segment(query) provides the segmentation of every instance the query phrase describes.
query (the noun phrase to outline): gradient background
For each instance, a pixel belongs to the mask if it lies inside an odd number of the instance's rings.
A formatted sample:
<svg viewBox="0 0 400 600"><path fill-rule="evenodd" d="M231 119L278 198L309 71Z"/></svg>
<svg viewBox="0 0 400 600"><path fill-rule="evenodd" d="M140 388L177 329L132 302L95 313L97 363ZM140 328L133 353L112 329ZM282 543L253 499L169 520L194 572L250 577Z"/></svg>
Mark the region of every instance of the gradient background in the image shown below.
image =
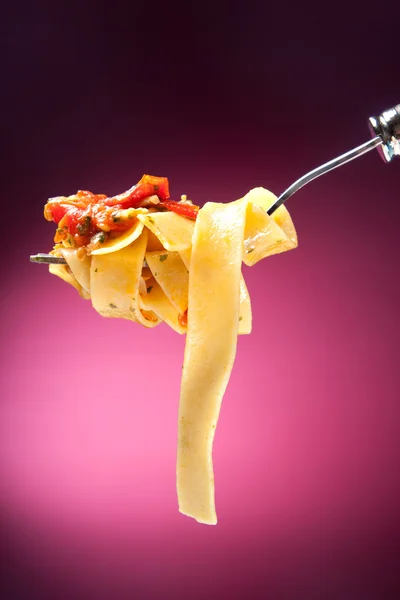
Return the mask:
<svg viewBox="0 0 400 600"><path fill-rule="evenodd" d="M194 202L233 200L259 184L279 193L304 172L368 139L367 119L400 101L399 57L396 53L400 5L391 2L387 15L360 2L344 4L231 2L225 10L215 3L186 3L186 8L117 2L21 3L5 8L1 19L2 67L2 210L9 212L6 232L2 231L1 304L0 500L2 600L107 600L175 598L365 599L390 600L400 594L400 481L399 248L398 244L400 161L386 166L375 152L310 184L288 203L299 234L299 249L244 270L253 301L254 333L239 340L237 359L224 401L214 449L218 527L202 526L178 513L175 489L176 424L184 340L163 326L149 331L129 323L100 318L76 293L41 267L28 263L28 254L51 249L54 228L43 220L42 208L48 196L73 193L79 188L112 194L128 189L144 172L169 176L174 197L186 192Z"/></svg>

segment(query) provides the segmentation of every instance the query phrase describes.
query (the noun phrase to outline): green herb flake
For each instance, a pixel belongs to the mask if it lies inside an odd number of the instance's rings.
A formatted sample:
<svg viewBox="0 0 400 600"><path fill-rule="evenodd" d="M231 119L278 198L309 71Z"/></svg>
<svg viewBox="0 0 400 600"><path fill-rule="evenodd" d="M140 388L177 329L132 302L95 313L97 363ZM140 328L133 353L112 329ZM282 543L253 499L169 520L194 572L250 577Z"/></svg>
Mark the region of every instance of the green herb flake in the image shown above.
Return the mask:
<svg viewBox="0 0 400 600"><path fill-rule="evenodd" d="M158 275L156 271L154 274L155 277L158 277L156 276Z"/></svg>
<svg viewBox="0 0 400 600"><path fill-rule="evenodd" d="M243 317L241 315L239 318L239 322L242 321Z"/></svg>
<svg viewBox="0 0 400 600"><path fill-rule="evenodd" d="M147 289L147 293L150 293L153 288L153 286L149 286Z"/></svg>
<svg viewBox="0 0 400 600"><path fill-rule="evenodd" d="M168 258L168 254L162 254L164 255L160 255L159 259L161 263L162 262L164 261Z"/></svg>
<svg viewBox="0 0 400 600"><path fill-rule="evenodd" d="M104 243L106 238L105 233L101 233L101 235L100 235L98 240L100 244L101 243Z"/></svg>
<svg viewBox="0 0 400 600"><path fill-rule="evenodd" d="M155 224L154 219L152 217L148 217L148 221L149 221L153 224Z"/></svg>
<svg viewBox="0 0 400 600"><path fill-rule="evenodd" d="M97 273L98 271L97 267L94 272Z"/></svg>
<svg viewBox="0 0 400 600"><path fill-rule="evenodd" d="M249 248L251 249L248 249L246 253L248 254L254 251L254 248Z"/></svg>
<svg viewBox="0 0 400 600"><path fill-rule="evenodd" d="M109 305L110 308L114 309L118 308L117 307L115 304L111 303Z"/></svg>
<svg viewBox="0 0 400 600"><path fill-rule="evenodd" d="M77 230L80 235L81 235L85 234L88 230L90 226L91 222L91 218L90 216L86 216L82 222L77 226Z"/></svg>
<svg viewBox="0 0 400 600"><path fill-rule="evenodd" d="M154 185L153 188L154 186L154 191L159 191L159 185Z"/></svg>

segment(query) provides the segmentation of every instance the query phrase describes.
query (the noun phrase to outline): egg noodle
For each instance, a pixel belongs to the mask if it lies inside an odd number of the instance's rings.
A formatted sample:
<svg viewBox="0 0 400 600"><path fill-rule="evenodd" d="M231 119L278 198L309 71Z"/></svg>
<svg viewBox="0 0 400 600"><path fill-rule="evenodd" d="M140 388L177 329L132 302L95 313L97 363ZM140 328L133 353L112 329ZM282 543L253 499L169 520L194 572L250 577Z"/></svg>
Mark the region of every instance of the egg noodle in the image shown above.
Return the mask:
<svg viewBox="0 0 400 600"><path fill-rule="evenodd" d="M158 212L150 205L131 209L132 227L89 252L83 247L70 247L64 242L56 246L54 253L64 256L67 264L50 265L50 271L75 287L85 299L90 299L95 310L102 316L128 319L146 327L154 327L164 322L176 332L187 335L182 376L178 424L177 475L177 492L180 512L206 524L216 524L212 447L222 401L234 362L238 335L251 333L252 317L250 298L241 272L242 262L250 267L265 257L295 248L297 244L296 232L287 210L283 205L270 217L266 211L277 198L264 188L255 188L240 200L225 204L208 202L200 209L195 220L170 211Z"/></svg>

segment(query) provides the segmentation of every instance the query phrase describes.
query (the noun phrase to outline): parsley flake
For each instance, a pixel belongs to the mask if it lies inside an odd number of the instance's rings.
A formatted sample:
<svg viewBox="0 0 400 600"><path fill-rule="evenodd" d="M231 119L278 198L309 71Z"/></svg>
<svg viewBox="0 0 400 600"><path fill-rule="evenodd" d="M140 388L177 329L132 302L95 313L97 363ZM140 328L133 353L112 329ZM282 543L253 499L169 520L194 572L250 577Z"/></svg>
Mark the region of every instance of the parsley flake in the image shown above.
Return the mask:
<svg viewBox="0 0 400 600"><path fill-rule="evenodd" d="M165 261L168 257L168 255L166 254L162 255L161 254L159 258L160 262L161 262Z"/></svg>
<svg viewBox="0 0 400 600"><path fill-rule="evenodd" d="M80 235L84 235L89 230L91 222L91 218L90 216L86 216L81 223L78 224L77 229L77 230Z"/></svg>
<svg viewBox="0 0 400 600"><path fill-rule="evenodd" d="M111 303L109 305L110 308L114 309L118 308L117 307L115 304Z"/></svg>

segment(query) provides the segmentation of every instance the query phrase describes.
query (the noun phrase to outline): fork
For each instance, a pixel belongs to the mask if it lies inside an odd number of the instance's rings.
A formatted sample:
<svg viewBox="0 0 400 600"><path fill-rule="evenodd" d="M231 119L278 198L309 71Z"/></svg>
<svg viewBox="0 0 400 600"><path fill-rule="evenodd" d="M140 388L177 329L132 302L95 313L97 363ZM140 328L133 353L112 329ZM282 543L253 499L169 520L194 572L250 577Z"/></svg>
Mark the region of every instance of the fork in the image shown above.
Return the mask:
<svg viewBox="0 0 400 600"><path fill-rule="evenodd" d="M395 156L400 156L400 103L392 108L383 111L379 117L370 117L368 123L372 139L357 147L314 169L307 173L297 180L280 195L267 211L270 216L295 193L308 183L322 175L359 157L374 149L378 150L381 157L386 163L391 162ZM48 254L40 253L29 257L31 262L44 264L66 264L65 258L59 257Z"/></svg>

